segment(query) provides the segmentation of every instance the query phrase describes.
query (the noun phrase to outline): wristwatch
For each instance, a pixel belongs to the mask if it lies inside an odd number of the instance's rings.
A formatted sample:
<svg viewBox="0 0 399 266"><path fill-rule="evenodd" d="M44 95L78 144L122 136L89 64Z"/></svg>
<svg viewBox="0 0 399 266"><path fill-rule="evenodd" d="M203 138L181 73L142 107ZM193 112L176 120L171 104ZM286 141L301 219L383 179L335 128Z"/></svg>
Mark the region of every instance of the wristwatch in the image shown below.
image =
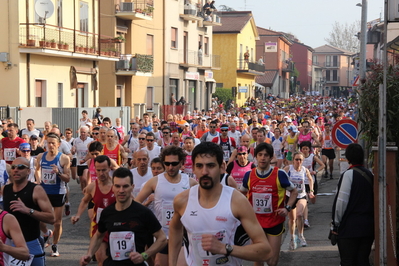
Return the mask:
<svg viewBox="0 0 399 266"><path fill-rule="evenodd" d="M34 209L30 209L29 214L30 215L32 215L33 214L35 210Z"/></svg>
<svg viewBox="0 0 399 266"><path fill-rule="evenodd" d="M226 244L225 247L226 251L226 255L225 256L227 257L231 254L233 250L233 246L229 245L231 244Z"/></svg>
<svg viewBox="0 0 399 266"><path fill-rule="evenodd" d="M143 258L145 262L149 257L147 253L143 252L141 254L141 255Z"/></svg>
<svg viewBox="0 0 399 266"><path fill-rule="evenodd" d="M288 212L290 212L292 209L293 208L289 205L286 205L285 207Z"/></svg>

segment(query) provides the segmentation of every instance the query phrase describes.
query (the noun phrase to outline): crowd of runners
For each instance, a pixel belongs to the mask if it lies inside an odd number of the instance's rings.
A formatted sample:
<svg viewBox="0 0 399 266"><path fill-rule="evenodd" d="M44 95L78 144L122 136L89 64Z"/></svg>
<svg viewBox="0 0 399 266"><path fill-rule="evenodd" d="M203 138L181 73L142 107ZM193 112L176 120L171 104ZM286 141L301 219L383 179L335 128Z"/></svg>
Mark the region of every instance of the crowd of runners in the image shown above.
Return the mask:
<svg viewBox="0 0 399 266"><path fill-rule="evenodd" d="M0 251L5 252L2 261L13 261L10 265L20 260L34 266L45 264L45 248L50 245L52 257L60 256L58 247L62 234L62 215L70 215L72 224L78 223L82 214L87 211L91 221L87 226L91 238L90 247L80 261L83 266L95 259L99 265L240 265L240 259L255 261L255 265L277 265L285 221L287 216L291 250L308 245L303 230L310 227L307 204L316 202L318 172L325 178L333 179L333 168L337 149L332 141L331 130L334 124L341 119L355 119L357 111L356 100L316 96L299 96L283 99L268 95L265 100L248 98L244 106L236 107L232 101L227 108L215 98L208 110L195 109L184 114L168 114L162 119L148 113L130 120L130 125L122 125L119 118L113 121L98 109L93 119L83 110L78 128L61 128L49 121L45 122L43 130L38 130L33 119L28 119L24 125L19 125L11 118L3 119L0 128L1 140L0 184L2 188L0 221L4 221L0 234ZM68 182L77 181L84 195L79 206L70 206Z"/></svg>

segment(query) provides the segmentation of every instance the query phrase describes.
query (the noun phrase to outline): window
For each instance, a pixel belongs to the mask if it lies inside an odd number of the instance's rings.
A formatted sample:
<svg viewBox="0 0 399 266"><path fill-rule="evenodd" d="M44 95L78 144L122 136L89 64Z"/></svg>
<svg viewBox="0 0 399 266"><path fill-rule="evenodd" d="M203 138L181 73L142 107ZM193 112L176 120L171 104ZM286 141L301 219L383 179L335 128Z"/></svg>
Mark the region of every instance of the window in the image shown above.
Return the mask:
<svg viewBox="0 0 399 266"><path fill-rule="evenodd" d="M201 47L203 44L203 36L201 35L199 35L199 40L198 38L199 44L198 42L198 47Z"/></svg>
<svg viewBox="0 0 399 266"><path fill-rule="evenodd" d="M146 100L147 110L152 110L153 108L153 87L147 87L147 93Z"/></svg>
<svg viewBox="0 0 399 266"><path fill-rule="evenodd" d="M62 11L62 4L63 0L58 0L57 3L57 25L58 27L62 27L63 25L62 20L63 22Z"/></svg>
<svg viewBox="0 0 399 266"><path fill-rule="evenodd" d="M314 55L312 61L313 61L313 65L318 65L319 64L318 61L318 56Z"/></svg>
<svg viewBox="0 0 399 266"><path fill-rule="evenodd" d="M326 70L326 81L339 81L338 76L338 70Z"/></svg>
<svg viewBox="0 0 399 266"><path fill-rule="evenodd" d="M89 30L88 21L89 23L89 7L87 2L80 1L80 13L79 11L80 19L80 31L84 32L88 32Z"/></svg>
<svg viewBox="0 0 399 266"><path fill-rule="evenodd" d="M58 106L59 108L63 108L63 83L58 83Z"/></svg>
<svg viewBox="0 0 399 266"><path fill-rule="evenodd" d="M326 56L326 65L324 66L329 67L338 67L339 63L338 60L338 56Z"/></svg>
<svg viewBox="0 0 399 266"><path fill-rule="evenodd" d="M209 37L205 37L204 40L204 48L203 50L205 51L203 51L205 55L209 55Z"/></svg>
<svg viewBox="0 0 399 266"><path fill-rule="evenodd" d="M177 33L177 28L173 28L172 26L171 31L171 48L178 48L177 39L178 35L177 37L178 31Z"/></svg>
<svg viewBox="0 0 399 266"><path fill-rule="evenodd" d="M43 89L44 83L42 80L36 80L35 85L35 107L43 107L43 99L44 93L43 94L44 87Z"/></svg>
<svg viewBox="0 0 399 266"><path fill-rule="evenodd" d="M116 88L116 106L122 106L122 85L117 85Z"/></svg>
<svg viewBox="0 0 399 266"><path fill-rule="evenodd" d="M146 42L147 46L147 55L153 55L153 44L154 36L152 35L148 35L147 33L147 42L146 40L147 44Z"/></svg>

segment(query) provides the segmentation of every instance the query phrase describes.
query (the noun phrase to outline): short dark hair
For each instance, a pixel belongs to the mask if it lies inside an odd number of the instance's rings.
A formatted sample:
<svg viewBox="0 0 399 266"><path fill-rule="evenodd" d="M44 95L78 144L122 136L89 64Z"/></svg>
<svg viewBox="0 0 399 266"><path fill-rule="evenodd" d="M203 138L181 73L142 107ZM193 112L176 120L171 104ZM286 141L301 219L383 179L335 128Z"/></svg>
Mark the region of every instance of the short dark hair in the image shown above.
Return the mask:
<svg viewBox="0 0 399 266"><path fill-rule="evenodd" d="M363 165L364 155L364 151L361 145L360 145L356 143L351 143L353 144L349 144L345 151L345 156L350 164L354 165L357 164Z"/></svg>
<svg viewBox="0 0 399 266"><path fill-rule="evenodd" d="M309 148L310 149L311 149L311 145L312 146L310 141L304 141L302 142L301 142L299 146L301 150L303 146L304 148L305 146Z"/></svg>
<svg viewBox="0 0 399 266"><path fill-rule="evenodd" d="M194 165L195 161L195 160L198 155L209 155L212 157L216 157L217 163L218 161L219 166L222 165L223 161L223 155L224 155L223 151L221 147L215 143L211 142L202 142L195 147L192 153L192 160Z"/></svg>
<svg viewBox="0 0 399 266"><path fill-rule="evenodd" d="M163 166L161 159L159 157L155 157L154 160L153 158L150 164L151 165L154 163L161 163Z"/></svg>
<svg viewBox="0 0 399 266"><path fill-rule="evenodd" d="M104 155L100 155L98 156L94 159L94 163L98 162L99 163L104 163L102 162L107 161L108 166L110 167L111 165L111 160L108 156Z"/></svg>
<svg viewBox="0 0 399 266"><path fill-rule="evenodd" d="M256 157L258 153L264 150L265 150L267 154L271 157L275 156L274 155L274 149L272 145L268 143L261 143L257 145L255 149L254 156Z"/></svg>
<svg viewBox="0 0 399 266"><path fill-rule="evenodd" d="M35 124L34 119L30 118L26 120L27 122L30 121L34 124L34 122Z"/></svg>
<svg viewBox="0 0 399 266"><path fill-rule="evenodd" d="M116 169L113 174L112 180L113 182L115 177L120 178L124 178L129 177L130 181L131 186L132 185L134 184L133 180L133 176L131 171L127 168L121 167L117 169Z"/></svg>
<svg viewBox="0 0 399 266"><path fill-rule="evenodd" d="M109 117L105 117L103 120L103 122L107 122L111 123L111 119Z"/></svg>
<svg viewBox="0 0 399 266"><path fill-rule="evenodd" d="M162 162L166 161L165 160L165 157L170 155L174 155L178 156L179 162L181 162L181 160L184 164L186 158L186 154L183 150L182 148L175 146L171 145L166 147L162 150L162 151L159 157L160 157Z"/></svg>
<svg viewBox="0 0 399 266"><path fill-rule="evenodd" d="M102 146L101 142L95 141L91 143L90 143L88 148L89 152L99 151L100 153L103 149L103 144Z"/></svg>
<svg viewBox="0 0 399 266"><path fill-rule="evenodd" d="M89 113L85 110L84 110L81 112L87 114Z"/></svg>
<svg viewBox="0 0 399 266"><path fill-rule="evenodd" d="M6 127L13 127L18 129L19 127L17 123L10 123L6 125L8 126Z"/></svg>
<svg viewBox="0 0 399 266"><path fill-rule="evenodd" d="M47 134L46 137L48 138L52 138L57 139L58 142L61 143L61 139L59 135L55 133L51 132Z"/></svg>

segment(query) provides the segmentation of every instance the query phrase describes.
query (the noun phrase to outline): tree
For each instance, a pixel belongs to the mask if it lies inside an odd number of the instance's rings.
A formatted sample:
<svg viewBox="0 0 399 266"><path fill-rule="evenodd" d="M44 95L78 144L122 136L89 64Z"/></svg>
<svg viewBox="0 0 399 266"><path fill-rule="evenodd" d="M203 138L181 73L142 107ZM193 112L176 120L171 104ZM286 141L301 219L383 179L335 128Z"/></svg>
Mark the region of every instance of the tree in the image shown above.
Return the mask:
<svg viewBox="0 0 399 266"><path fill-rule="evenodd" d="M356 21L351 24L346 23L342 24L336 21L333 25L333 29L329 34L329 38L325 38L325 40L329 45L349 51L354 52L358 52L360 48L360 42L357 36L360 31L360 21Z"/></svg>
<svg viewBox="0 0 399 266"><path fill-rule="evenodd" d="M236 10L228 6L224 5L219 5L219 11L226 11L231 12L229 11L234 11Z"/></svg>

